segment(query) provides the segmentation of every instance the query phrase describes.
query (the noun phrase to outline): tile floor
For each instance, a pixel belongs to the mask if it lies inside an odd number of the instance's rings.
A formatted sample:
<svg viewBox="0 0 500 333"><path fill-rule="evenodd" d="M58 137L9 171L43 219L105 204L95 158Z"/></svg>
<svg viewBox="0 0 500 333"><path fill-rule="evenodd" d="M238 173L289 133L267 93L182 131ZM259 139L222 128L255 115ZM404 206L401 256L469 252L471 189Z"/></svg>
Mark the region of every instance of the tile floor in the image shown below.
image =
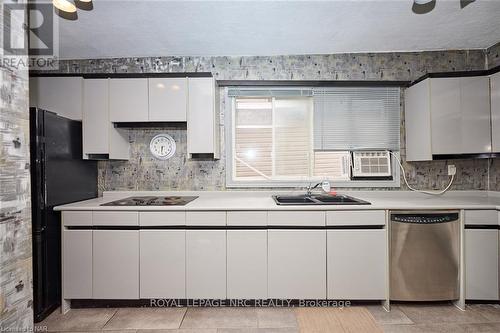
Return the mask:
<svg viewBox="0 0 500 333"><path fill-rule="evenodd" d="M165 333L283 333L364 332L375 333L379 332L416 333L424 333L500 332L500 305L469 305L465 313L448 304L432 305L413 305L401 304L392 306L392 311L388 313L379 305L355 306L343 308L168 308L74 309L62 316L57 310L38 326L42 331L46 328L49 332L84 332Z"/></svg>

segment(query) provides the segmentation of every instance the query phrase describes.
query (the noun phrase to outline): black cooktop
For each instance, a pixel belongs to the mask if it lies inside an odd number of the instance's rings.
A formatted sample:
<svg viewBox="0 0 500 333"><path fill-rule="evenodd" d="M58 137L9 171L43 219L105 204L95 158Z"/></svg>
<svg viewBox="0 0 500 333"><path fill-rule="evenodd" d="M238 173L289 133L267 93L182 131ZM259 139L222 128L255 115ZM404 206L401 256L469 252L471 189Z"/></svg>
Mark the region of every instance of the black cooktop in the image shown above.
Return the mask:
<svg viewBox="0 0 500 333"><path fill-rule="evenodd" d="M106 203L99 205L102 206L183 206L199 197L197 196L138 196L136 197L130 197Z"/></svg>

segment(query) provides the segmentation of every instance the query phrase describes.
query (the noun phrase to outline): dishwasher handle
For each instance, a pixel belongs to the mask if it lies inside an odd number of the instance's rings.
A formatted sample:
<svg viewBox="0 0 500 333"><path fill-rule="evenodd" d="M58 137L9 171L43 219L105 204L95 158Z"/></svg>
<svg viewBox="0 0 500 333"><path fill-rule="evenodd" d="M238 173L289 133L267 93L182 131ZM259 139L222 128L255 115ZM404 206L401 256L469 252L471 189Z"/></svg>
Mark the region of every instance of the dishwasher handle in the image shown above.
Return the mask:
<svg viewBox="0 0 500 333"><path fill-rule="evenodd" d="M413 213L390 213L390 221L393 222L405 223L426 224L433 224L453 222L459 220L459 213L457 212L433 213L431 212L418 212Z"/></svg>

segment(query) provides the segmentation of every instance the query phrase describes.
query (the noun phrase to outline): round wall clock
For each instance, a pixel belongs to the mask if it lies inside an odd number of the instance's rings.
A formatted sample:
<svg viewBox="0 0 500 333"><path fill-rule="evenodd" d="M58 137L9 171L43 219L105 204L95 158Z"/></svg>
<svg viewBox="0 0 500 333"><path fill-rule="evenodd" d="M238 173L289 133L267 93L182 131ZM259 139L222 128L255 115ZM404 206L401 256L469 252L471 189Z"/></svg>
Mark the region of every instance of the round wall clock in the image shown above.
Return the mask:
<svg viewBox="0 0 500 333"><path fill-rule="evenodd" d="M170 135L166 134L158 134L151 139L150 144L150 150L154 157L163 160L170 159L168 158L172 157L176 150L176 144L174 140Z"/></svg>

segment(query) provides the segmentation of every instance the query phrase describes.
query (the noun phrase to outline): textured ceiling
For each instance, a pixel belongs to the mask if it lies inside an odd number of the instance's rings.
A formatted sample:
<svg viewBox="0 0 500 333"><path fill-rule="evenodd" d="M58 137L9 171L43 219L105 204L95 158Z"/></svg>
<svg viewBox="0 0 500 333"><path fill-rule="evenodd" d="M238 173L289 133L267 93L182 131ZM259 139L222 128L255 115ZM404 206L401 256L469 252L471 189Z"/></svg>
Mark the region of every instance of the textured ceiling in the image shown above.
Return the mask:
<svg viewBox="0 0 500 333"><path fill-rule="evenodd" d="M261 55L322 54L356 52L375 52L486 48L500 41L500 0L478 0L461 9L461 0L437 0L434 10L424 15L412 13L412 0L400 0L298 1L158 1L94 0L93 11L79 10L77 21L60 20L60 56L64 59L182 55Z"/></svg>

